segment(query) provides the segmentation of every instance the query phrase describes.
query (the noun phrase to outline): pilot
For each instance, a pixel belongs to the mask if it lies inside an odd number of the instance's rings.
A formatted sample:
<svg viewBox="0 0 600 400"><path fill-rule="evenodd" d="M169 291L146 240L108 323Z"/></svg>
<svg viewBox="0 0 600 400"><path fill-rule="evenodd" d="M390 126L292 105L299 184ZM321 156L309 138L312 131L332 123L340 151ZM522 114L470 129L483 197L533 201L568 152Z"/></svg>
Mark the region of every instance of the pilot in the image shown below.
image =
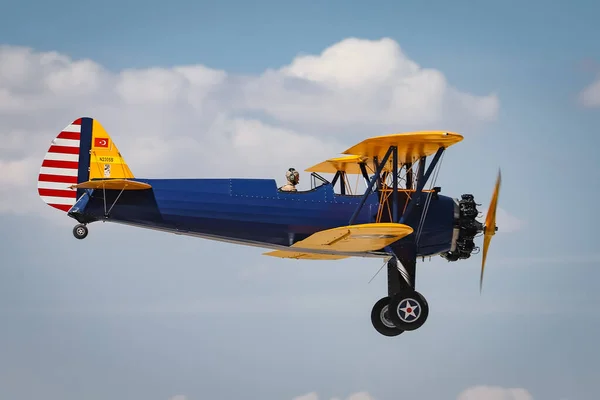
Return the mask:
<svg viewBox="0 0 600 400"><path fill-rule="evenodd" d="M280 188L283 191L298 191L295 187L299 182L300 179L298 171L297 172L294 168L289 168L287 172L286 170L286 174L287 184Z"/></svg>

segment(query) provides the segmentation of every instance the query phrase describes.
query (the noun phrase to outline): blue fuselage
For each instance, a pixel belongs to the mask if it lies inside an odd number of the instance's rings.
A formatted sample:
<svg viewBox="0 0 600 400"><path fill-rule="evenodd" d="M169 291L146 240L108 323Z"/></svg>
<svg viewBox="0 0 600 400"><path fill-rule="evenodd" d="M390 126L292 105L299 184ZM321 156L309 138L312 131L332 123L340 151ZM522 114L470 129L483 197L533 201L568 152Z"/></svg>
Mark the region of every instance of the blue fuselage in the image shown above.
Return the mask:
<svg viewBox="0 0 600 400"><path fill-rule="evenodd" d="M362 195L343 195L335 193L331 184L326 184L309 191L291 192L279 192L275 180L267 179L139 179L135 181L149 183L153 189L124 191L116 202L119 190L106 190L106 208L114 204L107 221L130 224L142 227L198 236L218 240L223 240L275 249L288 246L318 231L348 225L350 219L360 202ZM449 250L452 243L455 209L455 201L449 197L438 195L433 197L429 205L419 241L418 254L422 256L430 255ZM76 205L80 214L89 220L104 220L105 202L103 190L94 190L90 197L84 196ZM354 224L376 222L379 205L379 195L375 192L370 194ZM417 230L421 216L421 211L427 197L424 193L420 205L415 208L405 223ZM401 216L407 194L399 193ZM384 209L384 219L388 212Z"/></svg>

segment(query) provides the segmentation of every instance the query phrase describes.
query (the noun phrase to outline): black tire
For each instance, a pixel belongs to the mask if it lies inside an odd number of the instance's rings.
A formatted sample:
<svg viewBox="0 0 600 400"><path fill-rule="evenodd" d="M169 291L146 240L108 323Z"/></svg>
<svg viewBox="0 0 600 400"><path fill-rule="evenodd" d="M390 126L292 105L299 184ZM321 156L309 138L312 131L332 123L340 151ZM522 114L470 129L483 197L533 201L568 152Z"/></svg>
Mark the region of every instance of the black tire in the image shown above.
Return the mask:
<svg viewBox="0 0 600 400"><path fill-rule="evenodd" d="M377 302L373 307L371 315L371 320L373 325L377 332L385 336L392 337L400 335L404 331L394 326L392 321L389 317L389 309L390 297L384 297Z"/></svg>
<svg viewBox="0 0 600 400"><path fill-rule="evenodd" d="M88 234L88 227L83 224L77 224L73 229L73 234L76 238L81 240L82 239L86 238Z"/></svg>
<svg viewBox="0 0 600 400"><path fill-rule="evenodd" d="M412 290L406 290L394 295L390 301L389 310L389 317L396 326L401 329L407 331L415 330L421 327L427 320L429 312L429 307L427 301L419 292Z"/></svg>

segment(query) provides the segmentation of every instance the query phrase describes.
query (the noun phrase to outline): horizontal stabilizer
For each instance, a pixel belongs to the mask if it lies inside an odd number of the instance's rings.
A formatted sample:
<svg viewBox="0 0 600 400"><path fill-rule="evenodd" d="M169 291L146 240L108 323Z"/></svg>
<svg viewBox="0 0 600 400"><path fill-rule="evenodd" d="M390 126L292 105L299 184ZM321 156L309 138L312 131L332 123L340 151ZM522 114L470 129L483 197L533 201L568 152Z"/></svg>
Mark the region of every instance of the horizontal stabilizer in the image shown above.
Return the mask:
<svg viewBox="0 0 600 400"><path fill-rule="evenodd" d="M317 232L305 239L294 244L292 247L300 249L313 249L334 251L341 252L363 252L379 250L412 233L414 229L407 225L396 223L369 223L339 227Z"/></svg>
<svg viewBox="0 0 600 400"><path fill-rule="evenodd" d="M282 251L278 250L276 251L268 252L262 254L264 255L281 258L286 258L308 260L335 260L347 258L348 256L332 254L306 253L302 252L288 251Z"/></svg>
<svg viewBox="0 0 600 400"><path fill-rule="evenodd" d="M75 185L70 186L70 188L75 189L96 189L119 190L143 190L150 189L153 187L146 183L134 181L123 179L110 179L108 180L98 180L88 181Z"/></svg>

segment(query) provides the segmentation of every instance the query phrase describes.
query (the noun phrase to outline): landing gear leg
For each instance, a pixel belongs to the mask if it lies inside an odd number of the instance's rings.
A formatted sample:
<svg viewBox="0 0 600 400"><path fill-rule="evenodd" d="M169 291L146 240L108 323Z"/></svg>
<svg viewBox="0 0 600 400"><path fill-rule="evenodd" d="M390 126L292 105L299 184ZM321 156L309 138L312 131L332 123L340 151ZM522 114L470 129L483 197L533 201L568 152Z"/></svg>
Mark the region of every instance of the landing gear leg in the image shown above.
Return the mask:
<svg viewBox="0 0 600 400"><path fill-rule="evenodd" d="M426 322L429 312L428 304L424 296L415 290L416 266L416 255L415 246L408 246L394 249L396 256L388 261L387 269L388 281L388 296L378 301L375 305L372 312L372 322L376 330L381 334L388 336L395 336L405 331L417 330ZM378 312L382 317L375 318Z"/></svg>
<svg viewBox="0 0 600 400"><path fill-rule="evenodd" d="M84 239L88 234L88 229L86 225L84 224L79 224L74 227L73 231L73 235L78 239Z"/></svg>

